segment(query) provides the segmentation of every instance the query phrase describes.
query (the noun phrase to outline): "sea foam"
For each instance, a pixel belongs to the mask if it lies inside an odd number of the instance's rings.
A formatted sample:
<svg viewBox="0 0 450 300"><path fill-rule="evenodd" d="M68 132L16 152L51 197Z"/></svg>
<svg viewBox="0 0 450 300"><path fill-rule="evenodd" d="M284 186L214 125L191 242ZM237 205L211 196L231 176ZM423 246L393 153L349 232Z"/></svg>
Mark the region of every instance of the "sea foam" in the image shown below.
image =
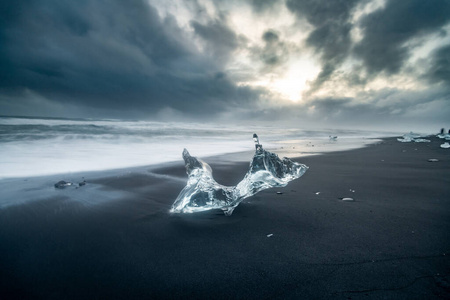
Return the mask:
<svg viewBox="0 0 450 300"><path fill-rule="evenodd" d="M306 130L295 128L280 128L268 126L243 126L190 123L170 123L147 121L101 120L84 120L29 118L0 117L0 178L24 177L94 171L165 163L179 160L183 148L187 148L198 156L202 157L247 151L252 151L252 146L245 142L253 132L262 132L265 137L265 148L276 152L281 156L293 157L324 152L357 148L374 141L366 138L371 137L387 136L385 133L368 132L349 130ZM338 141L329 141L329 135L339 136Z"/></svg>

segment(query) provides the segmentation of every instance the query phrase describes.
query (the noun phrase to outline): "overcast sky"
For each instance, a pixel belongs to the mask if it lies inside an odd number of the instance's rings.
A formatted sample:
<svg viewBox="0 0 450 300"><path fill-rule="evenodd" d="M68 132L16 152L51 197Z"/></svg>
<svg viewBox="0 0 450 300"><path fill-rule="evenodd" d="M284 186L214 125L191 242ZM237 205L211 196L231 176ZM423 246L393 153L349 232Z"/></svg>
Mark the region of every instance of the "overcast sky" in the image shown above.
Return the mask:
<svg viewBox="0 0 450 300"><path fill-rule="evenodd" d="M301 126L375 127L383 125L392 128L427 126L450 127L450 0L223 0L22 0L0 2L0 115L125 118L190 121L195 120L214 122L271 122Z"/></svg>

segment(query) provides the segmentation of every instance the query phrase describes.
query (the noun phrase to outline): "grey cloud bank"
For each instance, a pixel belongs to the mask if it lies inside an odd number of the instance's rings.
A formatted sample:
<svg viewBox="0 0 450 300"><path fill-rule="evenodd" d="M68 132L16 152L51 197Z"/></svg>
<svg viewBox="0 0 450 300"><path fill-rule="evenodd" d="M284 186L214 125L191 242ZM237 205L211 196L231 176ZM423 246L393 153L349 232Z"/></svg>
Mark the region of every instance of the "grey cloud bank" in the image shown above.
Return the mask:
<svg viewBox="0 0 450 300"><path fill-rule="evenodd" d="M450 1L310 1L230 1L169 1L178 11L160 7L157 1L55 1L0 2L0 115L40 115L47 116L153 118L172 120L239 121L258 122L267 119L303 126L330 125L369 126L385 123L408 126L419 123L434 126L448 121L450 110L450 57ZM305 60L314 61L317 72L306 80L287 76L294 60L310 53ZM298 101L285 100L274 88L277 78L283 78L292 86L305 86L298 90ZM237 22L264 24L272 15L275 22L252 29L240 27ZM273 79L274 83L262 84L257 81L265 76ZM290 24L279 25L276 20L293 19ZM363 10L374 3L378 5L374 10ZM294 33L306 33L303 38ZM314 74L305 67L304 72Z"/></svg>
<svg viewBox="0 0 450 300"><path fill-rule="evenodd" d="M143 1L88 1L84 2L62 1L29 2L31 3L4 4L2 9L9 17L3 26L1 36L1 89L3 101L23 101L33 93L52 102L111 110L117 109L131 114L144 110L149 114L167 107L187 113L211 113L237 99L250 99L254 97L248 88L236 86L223 75L221 66L212 58L204 57L184 35L172 17L161 19L155 9ZM226 40L222 39L217 51L225 51ZM198 30L203 34L212 27Z"/></svg>

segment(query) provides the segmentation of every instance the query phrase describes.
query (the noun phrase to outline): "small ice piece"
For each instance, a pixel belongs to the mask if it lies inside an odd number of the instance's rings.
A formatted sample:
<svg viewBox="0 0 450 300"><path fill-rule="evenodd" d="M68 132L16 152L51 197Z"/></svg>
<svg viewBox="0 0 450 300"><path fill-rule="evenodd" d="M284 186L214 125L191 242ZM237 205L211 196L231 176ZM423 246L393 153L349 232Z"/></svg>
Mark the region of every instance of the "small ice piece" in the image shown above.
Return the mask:
<svg viewBox="0 0 450 300"><path fill-rule="evenodd" d="M73 185L73 183L64 181L65 180L62 180L60 181L55 184L54 183L54 187L60 189L64 189L65 187Z"/></svg>
<svg viewBox="0 0 450 300"><path fill-rule="evenodd" d="M283 193L278 191L278 192L275 193L279 195L283 194Z"/></svg>
<svg viewBox="0 0 450 300"><path fill-rule="evenodd" d="M429 161L427 162L437 162L440 160L432 158L427 160Z"/></svg>
<svg viewBox="0 0 450 300"><path fill-rule="evenodd" d="M397 141L402 142L411 142L411 140L410 139L402 138L397 138Z"/></svg>
<svg viewBox="0 0 450 300"><path fill-rule="evenodd" d="M348 197L339 198L343 201L354 201L354 199L349 197Z"/></svg>
<svg viewBox="0 0 450 300"><path fill-rule="evenodd" d="M284 187L291 181L300 177L309 169L306 165L294 162L287 158L281 159L275 154L265 150L259 142L259 137L255 133L253 136L256 150L248 171L243 180L235 186L224 186L217 183L212 176L212 171L209 165L201 160L190 155L185 148L182 155L185 162L186 171L188 175L188 181L186 186L180 193L174 202L170 211L173 213L190 213L204 211L214 209L222 209L225 215L230 216L234 210L242 200L255 194L262 190L274 187Z"/></svg>
<svg viewBox="0 0 450 300"><path fill-rule="evenodd" d="M321 193L319 192L314 193L317 195L318 195Z"/></svg>
<svg viewBox="0 0 450 300"><path fill-rule="evenodd" d="M449 148L450 148L450 144L448 142L444 142L446 143L440 145L441 148L446 148L444 149Z"/></svg>
<svg viewBox="0 0 450 300"><path fill-rule="evenodd" d="M268 234L267 237L269 237L273 236L273 234Z"/></svg>

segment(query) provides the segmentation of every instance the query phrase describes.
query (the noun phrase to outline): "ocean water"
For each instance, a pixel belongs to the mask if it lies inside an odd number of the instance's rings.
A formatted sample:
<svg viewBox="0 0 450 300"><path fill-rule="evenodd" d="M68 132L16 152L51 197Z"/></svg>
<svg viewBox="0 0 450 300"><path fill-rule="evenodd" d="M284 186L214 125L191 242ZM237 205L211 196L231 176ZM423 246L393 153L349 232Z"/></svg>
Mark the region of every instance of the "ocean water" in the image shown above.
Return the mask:
<svg viewBox="0 0 450 300"><path fill-rule="evenodd" d="M182 160L181 153L186 147L192 155L203 158L215 155L250 151L254 151L253 133L257 133L263 146L267 149L275 152L282 156L293 157L361 147L369 143L376 142L375 138L396 135L392 133L359 131L355 130L306 130L299 128L281 128L273 126L249 126L221 125L194 123L169 123L146 121L103 120L0 117L0 179L94 171L158 164ZM330 134L339 138L334 142L329 139Z"/></svg>

